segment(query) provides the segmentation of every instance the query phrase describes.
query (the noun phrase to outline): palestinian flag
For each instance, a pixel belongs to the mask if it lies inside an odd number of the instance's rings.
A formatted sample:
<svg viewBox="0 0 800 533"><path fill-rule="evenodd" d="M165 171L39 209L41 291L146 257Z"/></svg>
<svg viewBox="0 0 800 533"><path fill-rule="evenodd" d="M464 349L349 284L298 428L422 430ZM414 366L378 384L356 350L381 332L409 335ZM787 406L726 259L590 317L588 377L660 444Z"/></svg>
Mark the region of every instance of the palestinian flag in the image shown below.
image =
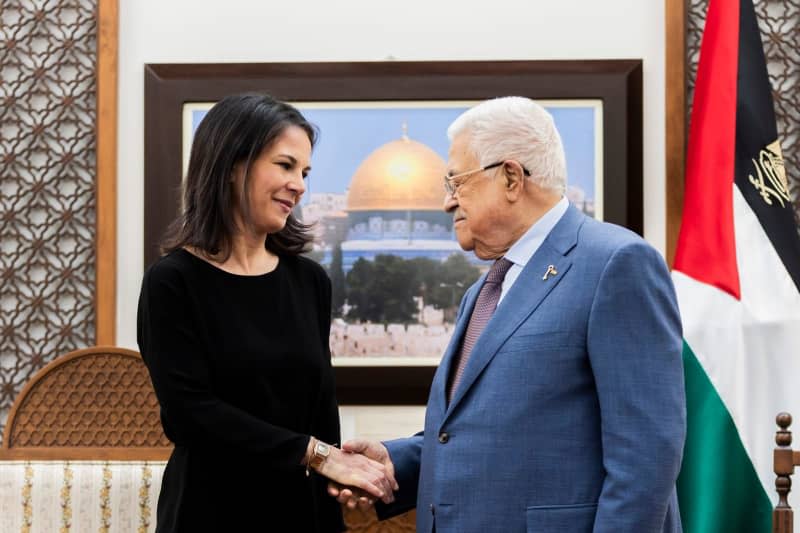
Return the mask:
<svg viewBox="0 0 800 533"><path fill-rule="evenodd" d="M685 533L737 532L770 533L773 502L777 502L772 465L776 414L786 410L800 420L800 244L778 138L769 83L759 30L751 0L711 0L703 36L689 135L684 208L673 273L684 329L684 358L687 401L688 429L683 466L677 485ZM795 507L800 506L796 490Z"/></svg>

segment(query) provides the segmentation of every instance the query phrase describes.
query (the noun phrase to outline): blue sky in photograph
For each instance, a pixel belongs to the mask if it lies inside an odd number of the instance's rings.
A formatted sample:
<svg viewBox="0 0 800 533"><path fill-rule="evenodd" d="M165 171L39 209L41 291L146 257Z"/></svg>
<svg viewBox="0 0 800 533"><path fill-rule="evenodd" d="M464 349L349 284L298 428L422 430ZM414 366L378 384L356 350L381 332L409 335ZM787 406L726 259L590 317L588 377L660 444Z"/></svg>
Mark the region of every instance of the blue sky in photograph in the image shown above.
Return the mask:
<svg viewBox="0 0 800 533"><path fill-rule="evenodd" d="M320 137L312 155L311 192L341 192L347 187L351 178L360 164L375 150L386 143L400 139L403 133L402 124L407 124L409 138L430 147L446 161L449 144L446 134L446 128L466 108L415 108L309 109L299 106L305 117L320 129Z"/></svg>
<svg viewBox="0 0 800 533"><path fill-rule="evenodd" d="M376 149L387 143L402 138L404 123L411 139L426 145L436 152L446 161L449 142L446 135L447 127L466 107L392 107L391 105L371 107L347 107L339 106L328 108L308 107L298 104L304 115L319 128L320 135L312 157L312 169L308 192L344 192L353 174L364 159ZM582 188L590 199L594 197L595 151L594 107L565 107L544 105L553 116L562 138L567 158L568 183ZM192 127L194 131L205 114L205 110L195 110L192 114Z"/></svg>

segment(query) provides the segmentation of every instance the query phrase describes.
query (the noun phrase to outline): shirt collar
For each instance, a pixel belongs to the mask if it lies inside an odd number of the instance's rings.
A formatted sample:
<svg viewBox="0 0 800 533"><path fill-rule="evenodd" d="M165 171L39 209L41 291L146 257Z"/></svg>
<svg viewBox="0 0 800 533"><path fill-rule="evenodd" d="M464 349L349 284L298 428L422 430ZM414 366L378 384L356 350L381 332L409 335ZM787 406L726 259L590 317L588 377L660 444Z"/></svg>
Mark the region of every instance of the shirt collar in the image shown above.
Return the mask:
<svg viewBox="0 0 800 533"><path fill-rule="evenodd" d="M527 263L540 246L550 232L566 212L570 203L564 195L561 200L549 210L527 230L523 236L513 244L504 257L523 269Z"/></svg>

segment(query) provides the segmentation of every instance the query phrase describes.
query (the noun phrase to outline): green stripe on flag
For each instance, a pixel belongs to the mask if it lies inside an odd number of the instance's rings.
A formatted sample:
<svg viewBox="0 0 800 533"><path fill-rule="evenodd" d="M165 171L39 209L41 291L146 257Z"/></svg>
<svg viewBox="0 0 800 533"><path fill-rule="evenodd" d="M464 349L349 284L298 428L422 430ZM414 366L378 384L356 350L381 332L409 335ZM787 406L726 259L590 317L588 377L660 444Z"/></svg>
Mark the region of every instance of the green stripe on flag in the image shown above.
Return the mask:
<svg viewBox="0 0 800 533"><path fill-rule="evenodd" d="M689 346L684 342L683 357L687 403L687 435L681 471L678 480L678 492L684 533L713 533L717 532L770 533L772 525L772 505L759 480L749 457L743 446L733 420L704 370Z"/></svg>

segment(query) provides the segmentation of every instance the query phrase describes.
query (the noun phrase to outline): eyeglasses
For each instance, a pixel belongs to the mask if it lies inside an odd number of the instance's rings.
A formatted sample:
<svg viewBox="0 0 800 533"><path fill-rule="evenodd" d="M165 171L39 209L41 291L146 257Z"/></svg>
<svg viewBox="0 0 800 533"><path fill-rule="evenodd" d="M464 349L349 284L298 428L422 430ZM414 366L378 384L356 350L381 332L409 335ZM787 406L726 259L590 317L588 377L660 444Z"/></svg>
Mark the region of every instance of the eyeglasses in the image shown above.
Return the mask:
<svg viewBox="0 0 800 533"><path fill-rule="evenodd" d="M487 170L498 167L504 164L505 160L497 162L475 169L453 175L448 175L444 176L444 188L447 195L454 196L458 188L465 183L469 179L465 179L458 183L456 183L456 179L475 174ZM523 166L522 168L525 176L529 176L532 174Z"/></svg>

